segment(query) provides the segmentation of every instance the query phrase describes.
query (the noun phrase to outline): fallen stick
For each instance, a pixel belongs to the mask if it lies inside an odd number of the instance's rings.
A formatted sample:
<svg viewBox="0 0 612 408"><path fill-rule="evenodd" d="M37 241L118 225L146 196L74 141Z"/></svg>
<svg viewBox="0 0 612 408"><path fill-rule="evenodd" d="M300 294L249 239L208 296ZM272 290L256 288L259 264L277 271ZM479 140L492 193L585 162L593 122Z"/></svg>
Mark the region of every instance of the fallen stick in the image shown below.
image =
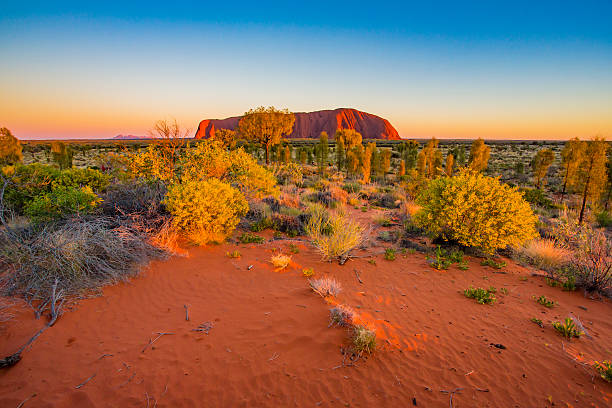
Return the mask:
<svg viewBox="0 0 612 408"><path fill-rule="evenodd" d="M112 354L102 354L104 355L100 356L98 360L100 360L106 357L111 357L114 355Z"/></svg>
<svg viewBox="0 0 612 408"><path fill-rule="evenodd" d="M88 378L83 382L76 386L75 385L75 389L79 389L85 385L97 375L97 373L94 373L93 375Z"/></svg>
<svg viewBox="0 0 612 408"><path fill-rule="evenodd" d="M455 389L451 391L445 390L440 390L440 392L447 393L451 394L450 395L449 407L452 408L454 408L453 402L453 398L454 394L459 392L464 389L462 388L455 388Z"/></svg>
<svg viewBox="0 0 612 408"><path fill-rule="evenodd" d="M186 315L185 319L187 320L185 321L189 321L189 313L188 306L185 304L184 306Z"/></svg>
<svg viewBox="0 0 612 408"><path fill-rule="evenodd" d="M359 273L357 269L354 269L355 274L360 284L363 284L363 282L361 278L360 277Z"/></svg>
<svg viewBox="0 0 612 408"><path fill-rule="evenodd" d="M38 394L34 393L20 403L17 407L18 408L24 407L23 406L26 402L32 398L38 396L36 395Z"/></svg>
<svg viewBox="0 0 612 408"><path fill-rule="evenodd" d="M175 333L165 332L157 332L158 336L154 339L152 340L150 339L149 343L143 348L142 353L144 353L147 347L151 345L157 341L160 338L165 335L172 335Z"/></svg>
<svg viewBox="0 0 612 408"><path fill-rule="evenodd" d="M126 381L123 383L119 385L119 389L120 388L125 385L129 383L133 379L136 374L135 371L130 378Z"/></svg>

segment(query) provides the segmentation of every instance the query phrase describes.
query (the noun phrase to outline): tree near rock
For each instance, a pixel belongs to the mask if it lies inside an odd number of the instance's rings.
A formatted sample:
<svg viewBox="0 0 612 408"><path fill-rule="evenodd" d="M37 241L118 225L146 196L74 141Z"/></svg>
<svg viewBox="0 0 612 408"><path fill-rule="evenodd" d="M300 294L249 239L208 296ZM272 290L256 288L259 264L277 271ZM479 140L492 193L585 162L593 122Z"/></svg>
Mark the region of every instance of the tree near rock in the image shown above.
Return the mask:
<svg viewBox="0 0 612 408"><path fill-rule="evenodd" d="M278 110L272 106L267 108L262 106L257 108L249 110L240 120L238 124L238 131L245 139L256 141L262 144L265 148L265 156L266 164L269 164L269 155L271 147L280 143L283 137L291 133L295 122L295 115L286 109L282 110Z"/></svg>
<svg viewBox="0 0 612 408"><path fill-rule="evenodd" d="M546 148L538 151L535 156L532 162L532 168L533 170L536 188L540 188L545 180L548 170L554 161L555 156L553 150Z"/></svg>

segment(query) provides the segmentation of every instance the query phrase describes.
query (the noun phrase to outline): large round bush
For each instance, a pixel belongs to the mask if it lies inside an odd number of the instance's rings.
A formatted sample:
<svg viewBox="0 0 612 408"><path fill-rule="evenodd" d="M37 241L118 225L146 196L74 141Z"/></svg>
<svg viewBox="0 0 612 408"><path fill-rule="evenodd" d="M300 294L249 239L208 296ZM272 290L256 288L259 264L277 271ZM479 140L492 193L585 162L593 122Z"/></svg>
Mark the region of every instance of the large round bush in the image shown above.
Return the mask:
<svg viewBox="0 0 612 408"><path fill-rule="evenodd" d="M509 245L517 246L536 236L535 224L536 220L531 208L517 189L502 183L496 178L489 177L465 169L453 177L440 177L430 181L416 201L423 207L415 216L415 223L428 231L433 235L456 241L462 245L479 248L488 253L492 253L497 249L504 248Z"/></svg>
<svg viewBox="0 0 612 408"><path fill-rule="evenodd" d="M240 221L240 217L245 215L249 209L247 201L241 192L235 188L215 178L203 180L188 180L171 184L164 202L167 208L173 216L174 225L181 230L185 231L191 240L198 244L205 244L209 242L221 242L233 231Z"/></svg>

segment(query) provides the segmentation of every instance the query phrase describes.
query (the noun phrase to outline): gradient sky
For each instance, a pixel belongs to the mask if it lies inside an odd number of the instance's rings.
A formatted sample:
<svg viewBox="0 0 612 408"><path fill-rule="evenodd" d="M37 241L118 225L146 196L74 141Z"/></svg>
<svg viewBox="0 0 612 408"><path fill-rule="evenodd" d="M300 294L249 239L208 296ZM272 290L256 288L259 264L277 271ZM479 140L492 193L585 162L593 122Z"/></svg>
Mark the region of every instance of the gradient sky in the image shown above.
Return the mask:
<svg viewBox="0 0 612 408"><path fill-rule="evenodd" d="M255 2L123 2L107 1L92 5L58 1L1 2L0 10L0 126L7 126L17 137L25 139L62 138L109 138L121 133L143 135L158 118L174 118L194 131L200 119L236 116L253 107L265 104L300 112L349 106L388 118L403 137L547 139L588 138L597 134L612 140L612 1L491 1L351 2Z"/></svg>

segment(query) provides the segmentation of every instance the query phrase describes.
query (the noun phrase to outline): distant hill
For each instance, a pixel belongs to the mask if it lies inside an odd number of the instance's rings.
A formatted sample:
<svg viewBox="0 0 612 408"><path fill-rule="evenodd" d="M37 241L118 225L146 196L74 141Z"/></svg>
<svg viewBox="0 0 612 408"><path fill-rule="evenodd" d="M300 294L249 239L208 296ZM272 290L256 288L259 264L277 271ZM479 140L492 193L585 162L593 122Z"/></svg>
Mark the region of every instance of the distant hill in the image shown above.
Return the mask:
<svg viewBox="0 0 612 408"><path fill-rule="evenodd" d="M112 138L114 139L121 140L134 140L147 139L151 139L151 137L147 136L130 135L126 135L120 134Z"/></svg>
<svg viewBox="0 0 612 408"><path fill-rule="evenodd" d="M332 139L337 129L353 129L362 134L364 139L374 139L401 140L397 130L385 119L372 114L349 108L340 108L333 110L324 110L312 112L303 112L295 113L296 120L294 126L293 131L287 138L318 138L322 131L326 132ZM201 121L194 138L208 138L214 135L215 129L229 129L234 130L242 116L237 116L224 119L206 119Z"/></svg>

